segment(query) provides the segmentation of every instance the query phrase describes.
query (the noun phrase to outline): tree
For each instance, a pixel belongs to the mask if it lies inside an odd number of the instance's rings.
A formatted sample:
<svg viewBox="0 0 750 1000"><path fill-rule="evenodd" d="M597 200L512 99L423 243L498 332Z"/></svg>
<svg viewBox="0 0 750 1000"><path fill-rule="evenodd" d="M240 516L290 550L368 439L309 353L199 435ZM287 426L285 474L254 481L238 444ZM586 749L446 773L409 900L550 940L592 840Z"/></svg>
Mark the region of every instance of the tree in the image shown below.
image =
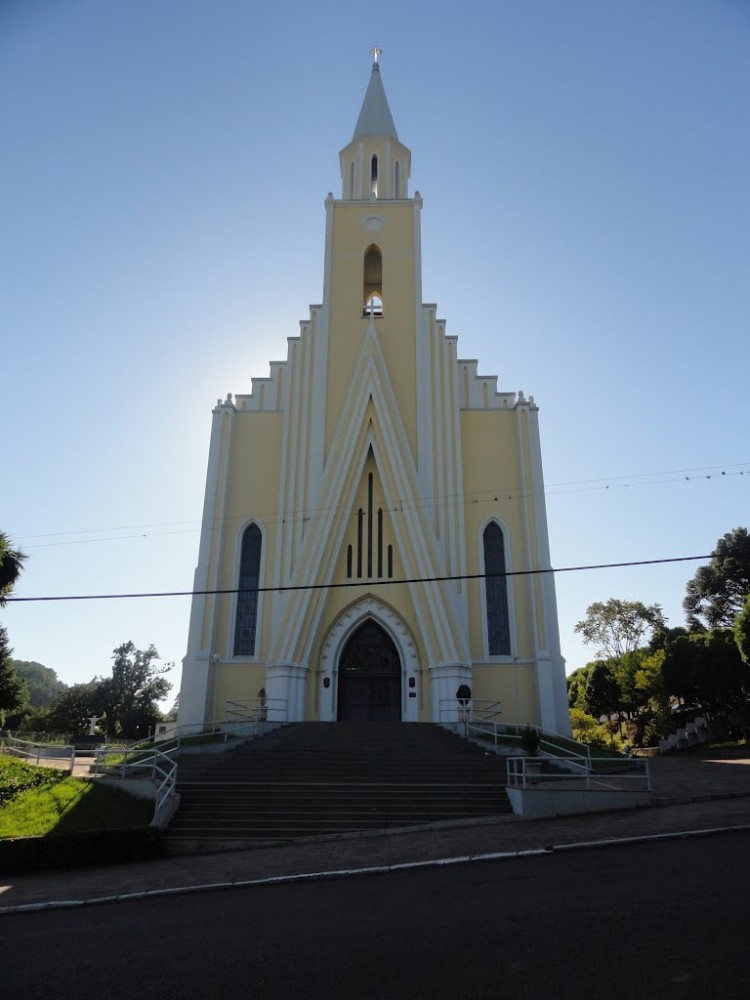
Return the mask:
<svg viewBox="0 0 750 1000"><path fill-rule="evenodd" d="M585 712L596 719L606 716L611 720L611 716L619 716L620 710L620 693L616 678L610 668L610 663L599 661L589 665L589 670L583 699ZM612 740L612 726L610 732Z"/></svg>
<svg viewBox="0 0 750 1000"><path fill-rule="evenodd" d="M0 607L5 605L7 599L22 570L25 558L25 554L19 550L13 548L10 539L4 532L0 532Z"/></svg>
<svg viewBox="0 0 750 1000"><path fill-rule="evenodd" d="M737 618L734 627L734 632L735 640L741 656L744 662L750 664L750 593L747 598L743 609Z"/></svg>
<svg viewBox="0 0 750 1000"><path fill-rule="evenodd" d="M25 686L14 670L10 657L12 651L8 643L8 634L4 627L0 625L0 721L4 721L5 713L14 711L23 705L28 696ZM13 548L9 538L4 532L0 532L0 607L4 606L21 571L25 555L19 550Z"/></svg>
<svg viewBox="0 0 750 1000"><path fill-rule="evenodd" d="M695 632L713 628L731 628L741 610L750 591L750 536L746 527L738 527L719 539L708 566L701 566L687 585L687 592L683 605L691 631Z"/></svg>
<svg viewBox="0 0 750 1000"><path fill-rule="evenodd" d="M745 708L750 688L750 667L741 657L732 631L725 629L716 629L677 639L666 652L663 669L667 689L672 693L700 705L708 715L713 717L727 710L734 710L739 712L744 731L746 726L745 717Z"/></svg>
<svg viewBox="0 0 750 1000"><path fill-rule="evenodd" d="M28 697L26 687L13 668L10 656L12 651L8 644L7 630L0 624L0 723L4 723L6 713L13 712L22 707Z"/></svg>
<svg viewBox="0 0 750 1000"><path fill-rule="evenodd" d="M589 673L589 665L578 668L567 677L567 682L568 702L570 709L575 709L585 710L584 703L585 691Z"/></svg>
<svg viewBox="0 0 750 1000"><path fill-rule="evenodd" d="M172 686L163 676L173 664L156 665L159 655L153 644L144 650L137 649L131 640L113 650L112 677L99 682L109 730L130 738L146 736L149 728L154 726L161 716L157 702L165 698Z"/></svg>
<svg viewBox="0 0 750 1000"><path fill-rule="evenodd" d="M89 720L93 715L104 716L105 707L100 682L94 680L89 682L72 685L61 695L46 715L45 726L51 732L72 735L81 735L89 732Z"/></svg>
<svg viewBox="0 0 750 1000"><path fill-rule="evenodd" d="M625 654L634 652L648 633L666 628L666 620L659 604L646 605L639 601L625 601L612 598L605 602L596 602L588 607L585 619L576 623L575 632L581 634L585 643L595 645L598 653L602 658L620 661Z"/></svg>
<svg viewBox="0 0 750 1000"><path fill-rule="evenodd" d="M64 693L67 687L58 677L54 670L34 661L10 660L17 675L25 682L29 695L29 704L32 709L50 707Z"/></svg>
<svg viewBox="0 0 750 1000"><path fill-rule="evenodd" d="M653 653L666 650L670 644L680 637L686 636L690 633L684 626L678 626L673 628L666 627L655 629L648 644L649 651Z"/></svg>
<svg viewBox="0 0 750 1000"><path fill-rule="evenodd" d="M635 677L635 686L640 696L642 706L632 726L634 744L642 746L652 746L657 744L659 740L667 736L674 729L669 693L666 686L663 667L666 653L663 648L653 652L641 651L642 655Z"/></svg>

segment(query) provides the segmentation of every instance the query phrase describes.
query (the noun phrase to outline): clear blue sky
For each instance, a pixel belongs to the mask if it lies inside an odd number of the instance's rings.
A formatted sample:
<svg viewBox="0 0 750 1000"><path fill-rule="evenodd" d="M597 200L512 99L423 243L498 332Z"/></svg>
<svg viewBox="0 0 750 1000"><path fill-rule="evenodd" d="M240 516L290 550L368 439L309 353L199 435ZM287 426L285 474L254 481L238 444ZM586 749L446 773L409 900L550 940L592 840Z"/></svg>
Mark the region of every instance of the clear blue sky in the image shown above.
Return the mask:
<svg viewBox="0 0 750 1000"><path fill-rule="evenodd" d="M324 195L339 192L338 151L350 138L368 79L372 44L381 46L383 78L400 137L413 151L412 189L423 194L424 294L459 338L460 356L480 358L480 372L499 375L500 389L532 393L540 404L553 564L561 566L708 553L722 533L750 521L750 447L746 438L750 278L750 4L745 0L510 0L456 5L388 0L377 4L179 0L5 0L0 6L0 98L4 139L0 153L0 287L2 490L0 525L29 555L18 596L190 589L197 554L211 411L217 397L249 390L251 376L264 376L322 293ZM112 648L129 639L179 663L186 647L188 598L108 602L10 604L3 614L17 658L41 660L69 684L109 672ZM570 671L593 657L572 632L590 602L612 596L661 603L673 624L681 624L684 586L698 564L560 575L558 588L562 646Z"/></svg>

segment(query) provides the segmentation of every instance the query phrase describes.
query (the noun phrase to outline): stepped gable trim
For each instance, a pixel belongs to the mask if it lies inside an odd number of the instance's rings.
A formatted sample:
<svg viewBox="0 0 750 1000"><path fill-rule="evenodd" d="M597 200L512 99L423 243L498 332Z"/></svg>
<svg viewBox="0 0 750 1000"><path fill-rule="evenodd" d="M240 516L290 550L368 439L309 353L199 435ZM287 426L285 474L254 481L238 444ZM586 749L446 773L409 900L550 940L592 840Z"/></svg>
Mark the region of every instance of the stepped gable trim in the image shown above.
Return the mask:
<svg viewBox="0 0 750 1000"><path fill-rule="evenodd" d="M329 453L330 460L325 477L326 486L319 505L331 514L322 518L318 531L307 535L297 565L296 584L327 583L332 582L355 489L371 446L377 463L387 504L401 507L404 525L396 518L393 525L402 564L407 575L428 578L444 573L443 559L428 520L418 502L416 469L374 324L370 325L364 339L359 359ZM409 587L425 642L431 647L429 622L435 630L437 649L426 649L431 659L470 660L465 633L445 586L435 582ZM325 590L317 590L312 598L307 591L292 592L282 615L285 625L269 653L268 662L307 662L325 605Z"/></svg>

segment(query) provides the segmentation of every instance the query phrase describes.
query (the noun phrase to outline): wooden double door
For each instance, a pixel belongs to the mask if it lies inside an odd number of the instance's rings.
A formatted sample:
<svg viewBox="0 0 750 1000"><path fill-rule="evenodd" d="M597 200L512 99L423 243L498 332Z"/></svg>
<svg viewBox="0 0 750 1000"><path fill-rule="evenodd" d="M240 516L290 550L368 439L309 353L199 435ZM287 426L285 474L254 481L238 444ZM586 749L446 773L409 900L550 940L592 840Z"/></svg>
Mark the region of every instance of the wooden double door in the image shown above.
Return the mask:
<svg viewBox="0 0 750 1000"><path fill-rule="evenodd" d="M399 655L394 643L384 629L374 621L368 620L362 624L350 638L342 651L338 668L338 706L337 717L339 721L360 721L365 722L400 721L402 716L401 705L401 665Z"/></svg>

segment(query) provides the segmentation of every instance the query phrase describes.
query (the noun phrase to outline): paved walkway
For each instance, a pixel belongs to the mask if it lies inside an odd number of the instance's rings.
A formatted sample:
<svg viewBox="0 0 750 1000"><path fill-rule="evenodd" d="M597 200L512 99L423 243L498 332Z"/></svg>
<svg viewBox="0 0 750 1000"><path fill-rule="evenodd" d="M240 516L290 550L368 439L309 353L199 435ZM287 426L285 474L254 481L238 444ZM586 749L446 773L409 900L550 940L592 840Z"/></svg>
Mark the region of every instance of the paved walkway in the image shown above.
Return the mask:
<svg viewBox="0 0 750 1000"><path fill-rule="evenodd" d="M514 852L633 838L742 826L750 827L750 756L726 759L689 756L652 758L654 805L642 809L525 822L509 816L388 833L379 832L312 839L282 845L118 865L21 875L7 879L0 877L0 915L22 905L66 901L85 901L140 892L166 891L308 873L417 862L496 852Z"/></svg>

